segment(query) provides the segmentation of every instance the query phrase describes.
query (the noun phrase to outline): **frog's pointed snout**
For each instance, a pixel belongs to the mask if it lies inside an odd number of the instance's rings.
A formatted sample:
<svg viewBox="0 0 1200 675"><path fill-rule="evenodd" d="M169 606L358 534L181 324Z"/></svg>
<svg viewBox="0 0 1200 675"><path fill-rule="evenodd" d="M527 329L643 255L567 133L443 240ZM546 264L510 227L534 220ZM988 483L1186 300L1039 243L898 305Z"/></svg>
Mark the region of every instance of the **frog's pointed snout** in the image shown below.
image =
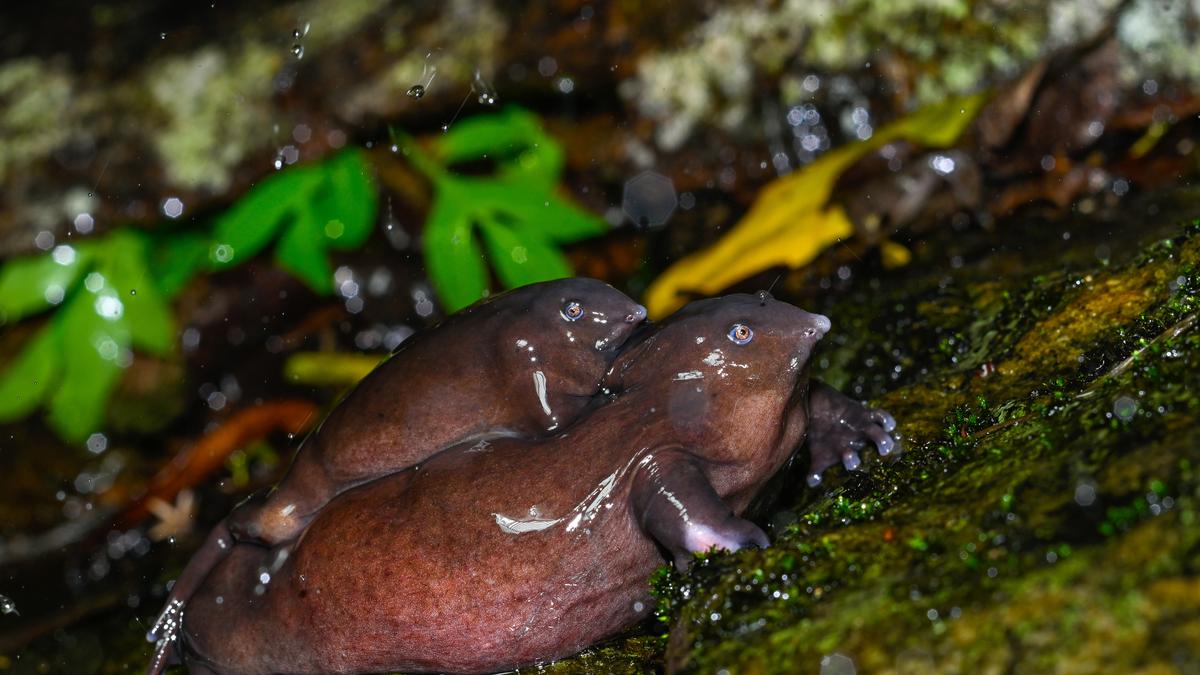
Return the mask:
<svg viewBox="0 0 1200 675"><path fill-rule="evenodd" d="M808 313L801 334L805 337L814 340L818 340L825 336L831 328L831 322L829 318L823 315Z"/></svg>
<svg viewBox="0 0 1200 675"><path fill-rule="evenodd" d="M647 316L647 311L645 307L639 304L628 314L625 317L625 322L631 324L638 324L645 320Z"/></svg>
<svg viewBox="0 0 1200 675"><path fill-rule="evenodd" d="M823 315L815 314L813 315L814 328L818 331L818 336L823 337L830 329L832 324L829 318Z"/></svg>

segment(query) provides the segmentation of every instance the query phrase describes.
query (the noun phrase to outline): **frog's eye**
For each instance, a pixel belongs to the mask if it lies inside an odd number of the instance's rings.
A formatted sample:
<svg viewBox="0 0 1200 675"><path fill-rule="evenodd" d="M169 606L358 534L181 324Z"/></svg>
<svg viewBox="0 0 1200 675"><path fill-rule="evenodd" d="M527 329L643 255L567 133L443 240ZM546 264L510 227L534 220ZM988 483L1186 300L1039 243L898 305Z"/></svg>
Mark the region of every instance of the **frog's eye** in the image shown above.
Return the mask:
<svg viewBox="0 0 1200 675"><path fill-rule="evenodd" d="M584 316L584 310L580 302L572 300L565 303L560 312L561 316L568 321L576 321Z"/></svg>
<svg viewBox="0 0 1200 675"><path fill-rule="evenodd" d="M738 323L732 325L727 335L728 338L737 345L744 345L748 343L753 339L754 333L750 327L744 324Z"/></svg>

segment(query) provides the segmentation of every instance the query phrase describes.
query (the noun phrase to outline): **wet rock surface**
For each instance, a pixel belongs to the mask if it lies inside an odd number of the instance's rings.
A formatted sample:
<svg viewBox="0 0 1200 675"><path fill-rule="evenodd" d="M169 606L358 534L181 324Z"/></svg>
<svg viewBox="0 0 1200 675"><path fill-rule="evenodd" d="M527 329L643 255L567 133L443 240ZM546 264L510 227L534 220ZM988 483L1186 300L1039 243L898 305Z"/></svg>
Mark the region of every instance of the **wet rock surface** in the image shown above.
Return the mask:
<svg viewBox="0 0 1200 675"><path fill-rule="evenodd" d="M653 581L660 604L660 653L649 634L620 640L549 668L550 672L634 671L651 666L671 672L1041 672L1067 666L1082 672L1190 672L1200 666L1200 584L1196 580L1200 489L1197 361L1200 357L1200 228L1184 213L1147 199L1136 206L1140 225L1101 218L1063 223L1010 223L1008 233L970 233L928 244L907 269L875 275L866 272L810 306L834 318L831 345L817 359L830 381L894 412L907 451L895 461L872 460L855 474L831 474L825 490L803 489L803 454L762 519L772 525L773 548L709 556L684 576L663 568Z"/></svg>

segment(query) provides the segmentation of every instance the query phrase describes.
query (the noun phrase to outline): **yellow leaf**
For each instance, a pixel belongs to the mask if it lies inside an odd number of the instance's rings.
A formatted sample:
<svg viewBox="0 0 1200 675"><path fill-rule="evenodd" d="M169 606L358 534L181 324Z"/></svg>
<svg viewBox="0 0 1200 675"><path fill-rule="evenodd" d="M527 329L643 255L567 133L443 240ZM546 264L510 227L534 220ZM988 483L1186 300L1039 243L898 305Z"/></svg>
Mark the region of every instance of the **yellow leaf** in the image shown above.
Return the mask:
<svg viewBox="0 0 1200 675"><path fill-rule="evenodd" d="M727 235L713 245L678 262L664 271L646 291L645 302L651 316L658 318L676 309L694 296L712 295L747 277L775 266L798 268L808 263L827 247L851 235L854 228L840 205L827 205L833 187L841 173L866 153L900 138L931 147L946 147L954 143L986 99L984 93L966 97L954 98L920 110L877 131L872 138L833 150L798 172L779 178L764 188L749 211Z"/></svg>
<svg viewBox="0 0 1200 675"><path fill-rule="evenodd" d="M894 269L905 266L911 261L912 255L911 251L903 245L893 241L886 240L880 243L880 251L883 265L885 269Z"/></svg>
<svg viewBox="0 0 1200 675"><path fill-rule="evenodd" d="M284 366L284 377L291 383L312 386L324 386L343 387L357 383L388 357L386 354L362 354L319 352L299 352L290 356Z"/></svg>

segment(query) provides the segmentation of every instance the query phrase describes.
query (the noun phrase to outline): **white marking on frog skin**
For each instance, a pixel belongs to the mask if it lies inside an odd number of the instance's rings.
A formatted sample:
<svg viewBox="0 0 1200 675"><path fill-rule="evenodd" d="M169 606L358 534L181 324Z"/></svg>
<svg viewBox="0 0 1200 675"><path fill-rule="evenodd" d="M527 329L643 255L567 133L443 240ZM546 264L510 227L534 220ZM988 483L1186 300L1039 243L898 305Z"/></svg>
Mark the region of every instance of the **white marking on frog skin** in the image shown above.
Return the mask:
<svg viewBox="0 0 1200 675"><path fill-rule="evenodd" d="M696 344L702 344L705 340L706 339L702 336L697 336L695 339Z"/></svg>
<svg viewBox="0 0 1200 675"><path fill-rule="evenodd" d="M498 526L506 533L513 534L519 534L544 530L561 522L563 518L553 519L541 519L537 518L517 519L511 518L498 513L492 513Z"/></svg>
<svg viewBox="0 0 1200 675"><path fill-rule="evenodd" d="M676 373L672 380L679 381L699 379L703 379L703 375L699 370L689 371Z"/></svg>
<svg viewBox="0 0 1200 675"><path fill-rule="evenodd" d="M612 505L605 501L611 494L618 482L630 469L636 460L641 467L653 460L653 455L648 454L639 458L636 453L624 466L605 477L581 502L571 509L575 514L565 527L566 531L573 532L595 519L602 508L606 509ZM510 534L519 534L547 529L564 521L566 516L554 519L538 518L514 518L498 513L492 514L501 530ZM536 507L531 507L530 513L537 515Z"/></svg>
<svg viewBox="0 0 1200 675"><path fill-rule="evenodd" d="M519 348L523 348L528 345L528 341L524 338L516 339L516 346Z"/></svg>
<svg viewBox="0 0 1200 675"><path fill-rule="evenodd" d="M291 515L296 509L296 505L294 503L290 503L281 510L281 515L286 517Z"/></svg>
<svg viewBox="0 0 1200 675"><path fill-rule="evenodd" d="M545 414L549 416L554 415L548 403L547 396L547 381L544 372L539 370L533 373L535 389L539 402Z"/></svg>
<svg viewBox="0 0 1200 675"><path fill-rule="evenodd" d="M577 505L576 509L580 511L566 528L568 532L576 530L584 519L593 520L603 501L611 492L615 484L619 471L615 471L602 480L597 487L585 500L586 505L581 503L582 509ZM592 501L587 502L588 498Z"/></svg>
<svg viewBox="0 0 1200 675"><path fill-rule="evenodd" d="M674 506L677 508L680 518L685 524L689 522L688 512L686 506L670 491L665 488L660 487L658 491L665 498Z"/></svg>
<svg viewBox="0 0 1200 675"><path fill-rule="evenodd" d="M722 351L719 349L715 349L706 356L703 360L704 363L711 366L719 366L724 365L725 361Z"/></svg>
<svg viewBox="0 0 1200 675"><path fill-rule="evenodd" d="M487 439L481 439L473 445L468 448L465 452L472 453L485 452L490 448L491 444Z"/></svg>

